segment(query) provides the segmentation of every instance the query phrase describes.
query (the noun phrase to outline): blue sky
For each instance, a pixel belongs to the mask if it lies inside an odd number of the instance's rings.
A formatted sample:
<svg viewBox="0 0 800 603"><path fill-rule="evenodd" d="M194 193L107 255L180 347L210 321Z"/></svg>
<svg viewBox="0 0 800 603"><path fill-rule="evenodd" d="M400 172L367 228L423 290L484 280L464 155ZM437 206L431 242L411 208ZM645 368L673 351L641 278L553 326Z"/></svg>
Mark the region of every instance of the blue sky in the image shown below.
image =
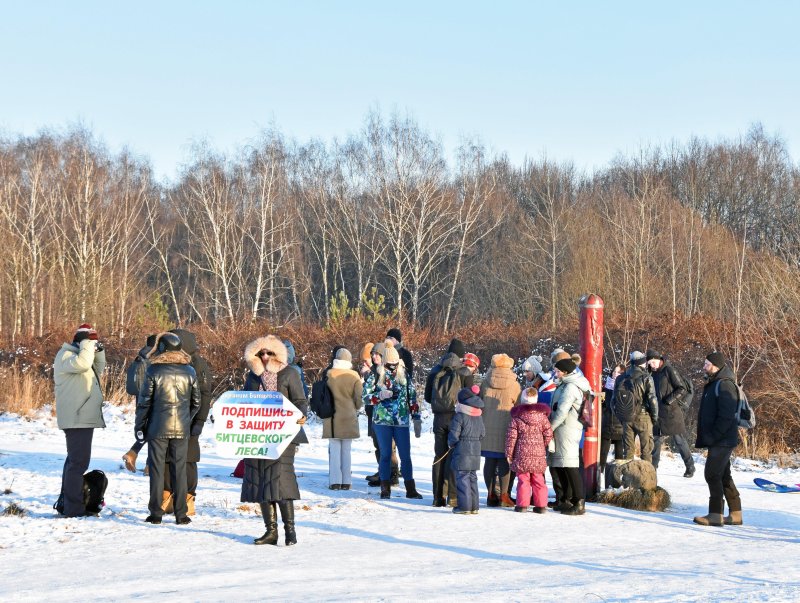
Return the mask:
<svg viewBox="0 0 800 603"><path fill-rule="evenodd" d="M115 151L126 145L151 159L158 176L172 178L196 141L206 141L219 150L232 150L274 123L287 136L299 139L344 137L359 130L369 109L410 114L451 152L463 136L477 136L493 151L506 152L514 163L542 156L574 161L581 168L603 167L617 152L632 153L643 145L685 140L693 134L715 139L743 134L754 121L784 138L796 163L800 154L800 40L797 31L800 3L784 2L353 2L25 2L0 1L0 133L32 135L44 127L64 128L82 122Z"/></svg>

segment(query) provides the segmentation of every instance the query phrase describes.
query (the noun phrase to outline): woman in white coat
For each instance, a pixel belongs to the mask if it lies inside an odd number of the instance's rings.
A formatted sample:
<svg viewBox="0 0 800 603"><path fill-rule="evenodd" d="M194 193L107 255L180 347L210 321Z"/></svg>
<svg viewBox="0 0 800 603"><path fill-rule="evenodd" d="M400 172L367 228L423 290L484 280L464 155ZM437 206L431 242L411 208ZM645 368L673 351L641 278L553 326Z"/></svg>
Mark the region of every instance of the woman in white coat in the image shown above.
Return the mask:
<svg viewBox="0 0 800 603"><path fill-rule="evenodd" d="M558 473L561 483L570 485L571 499L554 508L567 515L582 515L585 511L584 489L579 467L579 448L583 427L579 420L579 415L585 391L589 392L591 388L586 378L576 370L577 366L572 359L567 358L557 361L554 368L556 378L560 380L560 384L553 394L552 403L553 410L550 419L555 441L555 450L550 457L550 466Z"/></svg>

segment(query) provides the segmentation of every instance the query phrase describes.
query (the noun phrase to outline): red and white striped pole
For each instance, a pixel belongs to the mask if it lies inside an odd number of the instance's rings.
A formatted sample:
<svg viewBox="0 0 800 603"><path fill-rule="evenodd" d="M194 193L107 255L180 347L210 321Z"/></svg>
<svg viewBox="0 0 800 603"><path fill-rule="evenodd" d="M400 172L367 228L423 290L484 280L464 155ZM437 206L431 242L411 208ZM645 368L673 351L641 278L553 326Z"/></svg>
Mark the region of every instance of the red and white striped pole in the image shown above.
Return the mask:
<svg viewBox="0 0 800 603"><path fill-rule="evenodd" d="M595 396L593 427L586 429L582 454L583 464L583 475L586 499L592 499L599 491L599 435L601 431L600 397L602 390L601 383L603 356L603 343L604 331L603 327L604 307L603 300L594 293L582 297L579 301L580 314L579 323L579 348L582 359L581 368Z"/></svg>

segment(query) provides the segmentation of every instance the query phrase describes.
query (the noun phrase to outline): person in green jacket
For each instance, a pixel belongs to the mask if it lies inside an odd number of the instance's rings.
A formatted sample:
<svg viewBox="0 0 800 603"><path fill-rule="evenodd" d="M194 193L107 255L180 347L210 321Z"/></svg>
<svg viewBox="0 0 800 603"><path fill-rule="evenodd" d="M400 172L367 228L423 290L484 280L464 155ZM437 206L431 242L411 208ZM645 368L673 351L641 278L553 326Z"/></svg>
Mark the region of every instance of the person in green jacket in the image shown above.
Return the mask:
<svg viewBox="0 0 800 603"><path fill-rule="evenodd" d="M98 377L105 368L106 361L103 345L99 340L96 332L89 323L79 325L71 343L64 343L54 359L54 377L57 425L65 433L67 452L62 475L62 492L64 499L64 515L68 517L78 517L86 515L83 499L83 476L90 463L94 428L105 428L102 410L103 397Z"/></svg>

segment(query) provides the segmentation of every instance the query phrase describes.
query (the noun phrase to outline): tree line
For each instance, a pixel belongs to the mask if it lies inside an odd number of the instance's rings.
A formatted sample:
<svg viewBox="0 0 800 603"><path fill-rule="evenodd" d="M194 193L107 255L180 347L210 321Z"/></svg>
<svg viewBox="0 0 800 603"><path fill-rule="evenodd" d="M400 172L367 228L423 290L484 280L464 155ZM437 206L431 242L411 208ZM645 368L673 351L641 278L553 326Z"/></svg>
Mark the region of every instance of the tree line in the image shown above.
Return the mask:
<svg viewBox="0 0 800 603"><path fill-rule="evenodd" d="M615 157L606 168L589 175L569 164L542 158L515 166L504 155L490 156L480 143L465 140L449 164L441 144L411 118L369 113L360 132L342 141L297 143L270 129L229 157L203 146L195 148L175 183L157 182L146 159L127 152L111 154L85 129L0 140L0 231L6 244L0 282L0 333L6 339L40 335L55 325L92 319L119 336L156 316L170 323L305 319L329 321L356 314L397 315L399 320L444 328L487 317L512 321L539 320L555 326L584 292L600 293L611 316L633 323L645 314L702 315L744 322L766 316L783 329L800 308L798 279L800 244L800 170L792 162L784 143L756 124L741 138L713 142L698 138Z"/></svg>

